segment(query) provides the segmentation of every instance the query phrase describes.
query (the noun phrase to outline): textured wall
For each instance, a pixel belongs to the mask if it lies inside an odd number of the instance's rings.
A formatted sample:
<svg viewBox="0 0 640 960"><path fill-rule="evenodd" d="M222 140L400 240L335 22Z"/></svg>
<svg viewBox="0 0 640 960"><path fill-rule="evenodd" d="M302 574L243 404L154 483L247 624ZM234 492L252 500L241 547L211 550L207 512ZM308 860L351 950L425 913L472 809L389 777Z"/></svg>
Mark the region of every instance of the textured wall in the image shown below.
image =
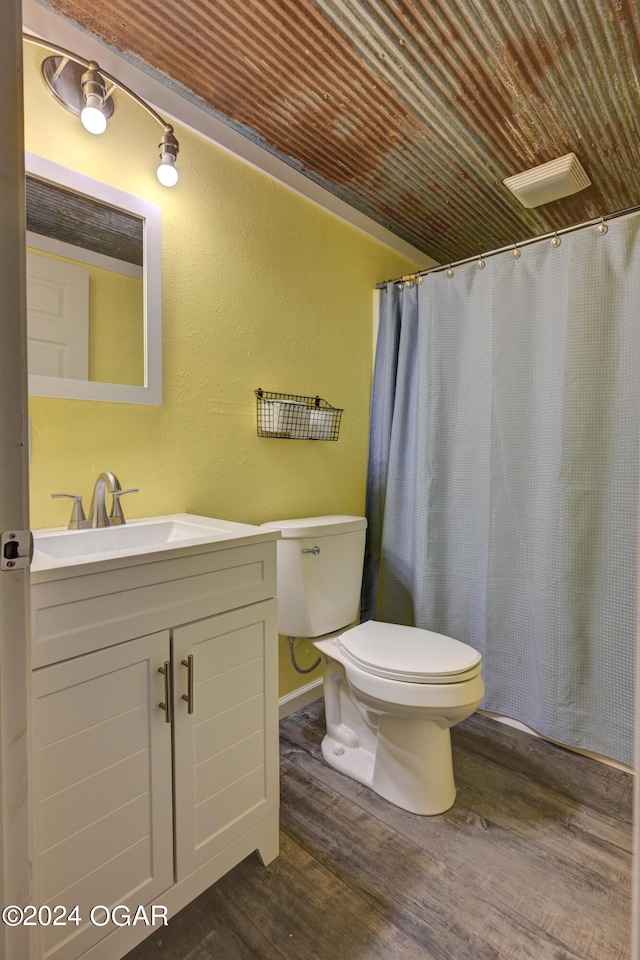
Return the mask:
<svg viewBox="0 0 640 960"><path fill-rule="evenodd" d="M120 97L106 135L94 138L48 95L38 76L33 48L26 48L26 149L163 206L164 404L160 407L32 398L31 523L33 528L66 525L69 509L65 502L49 498L54 490L83 494L87 503L98 471L115 470L124 486L139 487L140 493L126 500L130 518L185 511L253 523L277 518L328 513L362 513L364 499L372 345L372 290L375 282L416 266L252 168L186 130L177 128L181 182L172 191L160 187L154 177L160 128L136 107ZM254 388L320 395L346 410L338 443L266 439L256 437ZM282 667L281 694L309 681Z"/></svg>

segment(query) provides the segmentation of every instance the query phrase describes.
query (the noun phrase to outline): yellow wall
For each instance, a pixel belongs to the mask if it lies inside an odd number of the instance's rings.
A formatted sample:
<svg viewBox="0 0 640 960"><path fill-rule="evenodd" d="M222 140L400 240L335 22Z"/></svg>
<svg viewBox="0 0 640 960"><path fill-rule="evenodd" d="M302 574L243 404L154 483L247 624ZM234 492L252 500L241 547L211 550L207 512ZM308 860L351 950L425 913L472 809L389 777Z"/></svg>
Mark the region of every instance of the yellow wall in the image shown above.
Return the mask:
<svg viewBox="0 0 640 960"><path fill-rule="evenodd" d="M34 64L33 48L25 50L26 149L162 206L163 227L164 403L159 407L39 398L32 398L31 525L35 528L67 524L68 501L50 500L54 490L90 496L96 474L103 469L115 470L124 487L138 487L141 493L127 498L125 509L129 518L185 511L252 523L278 518L333 513L363 514L372 352L372 292L376 282L417 266L193 133L178 127L180 182L171 191L158 185L155 175L160 127L121 95L106 134L94 138L46 92ZM254 388L320 396L345 409L338 443L257 438ZM281 695L309 682L317 674L301 677L288 666L286 641L281 640ZM313 662L313 654L298 643L302 665Z"/></svg>

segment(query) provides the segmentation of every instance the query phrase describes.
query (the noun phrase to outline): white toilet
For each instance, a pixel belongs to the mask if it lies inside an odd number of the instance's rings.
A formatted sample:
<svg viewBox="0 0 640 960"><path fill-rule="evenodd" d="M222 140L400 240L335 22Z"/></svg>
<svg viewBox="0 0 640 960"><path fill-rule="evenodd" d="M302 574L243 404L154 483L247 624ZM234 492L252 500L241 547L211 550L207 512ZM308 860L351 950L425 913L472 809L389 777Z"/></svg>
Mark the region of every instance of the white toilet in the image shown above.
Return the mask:
<svg viewBox="0 0 640 960"><path fill-rule="evenodd" d="M394 804L415 814L436 815L450 808L456 799L449 728L477 710L484 693L480 654L471 647L451 638L422 629L373 621L350 627L358 615L367 520L357 516L323 516L269 522L263 526L279 530L278 553L279 632L285 636L311 638L320 652L324 668L324 693L327 732L322 742L322 755L331 766L363 783Z"/></svg>

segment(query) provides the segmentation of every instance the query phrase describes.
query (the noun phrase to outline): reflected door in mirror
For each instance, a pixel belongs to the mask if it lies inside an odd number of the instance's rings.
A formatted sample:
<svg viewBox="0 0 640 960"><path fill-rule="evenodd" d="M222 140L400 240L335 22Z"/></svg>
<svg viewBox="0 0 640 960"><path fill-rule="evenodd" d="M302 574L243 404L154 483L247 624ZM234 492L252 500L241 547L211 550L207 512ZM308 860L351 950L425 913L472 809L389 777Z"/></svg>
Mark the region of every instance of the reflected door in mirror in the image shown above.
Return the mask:
<svg viewBox="0 0 640 960"><path fill-rule="evenodd" d="M28 364L30 373L42 376L88 379L89 374L89 277L87 269L58 259L52 259L27 251L27 302Z"/></svg>

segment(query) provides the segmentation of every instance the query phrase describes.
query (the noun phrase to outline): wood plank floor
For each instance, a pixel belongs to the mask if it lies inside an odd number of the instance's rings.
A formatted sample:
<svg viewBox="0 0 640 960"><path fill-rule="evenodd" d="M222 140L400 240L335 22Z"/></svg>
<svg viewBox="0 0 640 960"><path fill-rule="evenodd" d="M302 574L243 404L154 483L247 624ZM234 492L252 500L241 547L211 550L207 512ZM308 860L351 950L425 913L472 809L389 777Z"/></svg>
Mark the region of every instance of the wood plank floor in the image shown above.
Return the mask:
<svg viewBox="0 0 640 960"><path fill-rule="evenodd" d="M439 817L421 818L400 810L325 764L319 752L325 724L322 699L281 722L281 854L267 870L253 854L126 957L131 960L434 960L630 960L630 920L632 776L477 715L453 729L454 763L458 793L454 808Z"/></svg>

